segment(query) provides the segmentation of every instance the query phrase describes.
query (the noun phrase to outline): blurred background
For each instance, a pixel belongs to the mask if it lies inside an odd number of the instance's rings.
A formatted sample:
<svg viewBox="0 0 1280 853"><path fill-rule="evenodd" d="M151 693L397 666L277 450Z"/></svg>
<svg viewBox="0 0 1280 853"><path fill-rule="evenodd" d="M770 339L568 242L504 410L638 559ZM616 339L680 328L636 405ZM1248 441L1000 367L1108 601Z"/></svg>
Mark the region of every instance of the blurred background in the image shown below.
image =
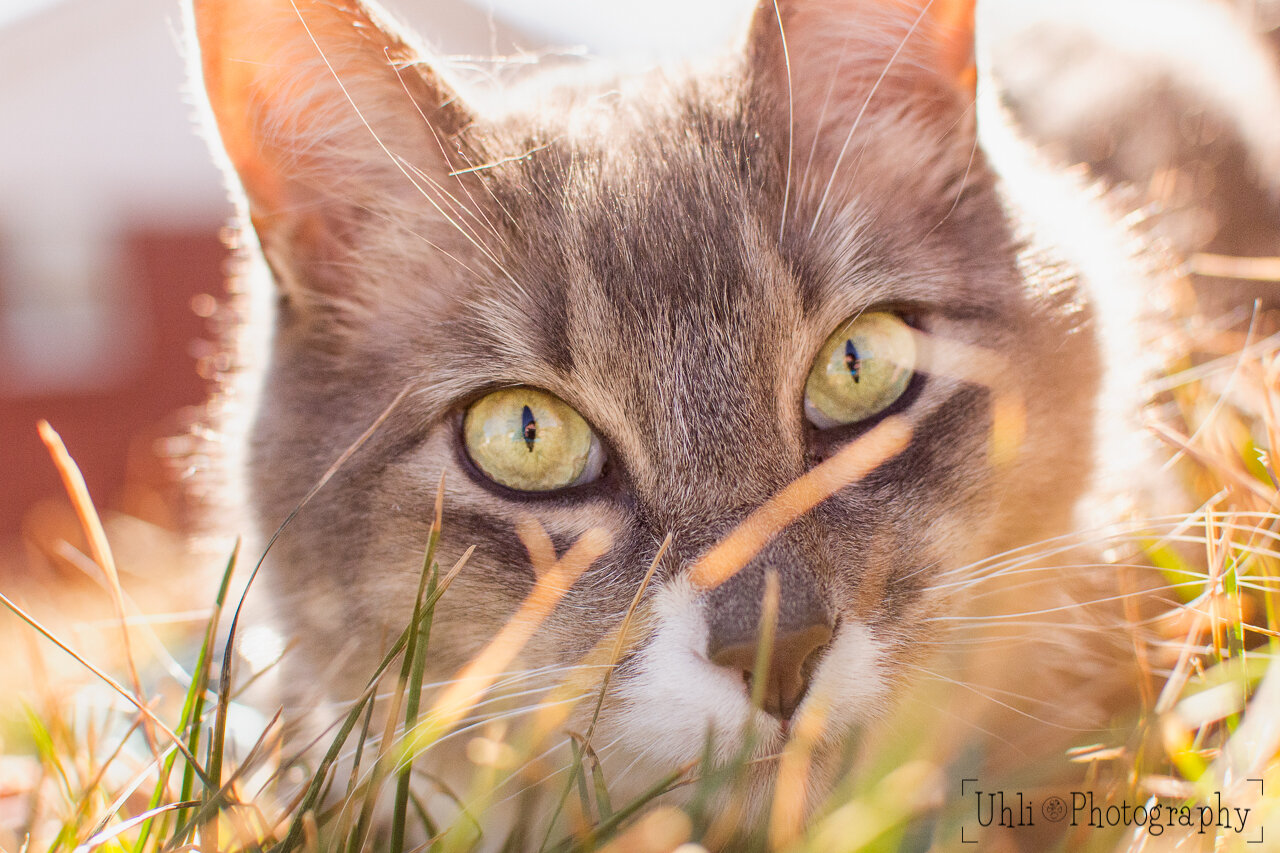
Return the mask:
<svg viewBox="0 0 1280 853"><path fill-rule="evenodd" d="M0 0L0 582L75 577L61 543L78 543L77 524L34 426L47 418L66 440L100 509L157 532L182 530L188 518L173 441L197 423L220 357L211 322L225 293L223 232L232 210L193 117L183 58L181 11L175 0ZM1275 56L1264 51L1280 15L1274 0L1123 0L1062 4L1040 0L997 0L984 5L996 67L1008 67L1008 102L1060 159L1098 163L1115 178L1147 185L1189 156L1201 165L1211 144L1215 165L1195 180L1152 189L1166 204L1192 210L1181 238L1199 249L1262 223L1273 231L1275 162L1280 162ZM653 0L632 4L561 0L396 0L387 5L438 49L484 77L490 57L577 51L644 61L703 54L729 44L746 20L751 0ZM1201 216L1207 179L1226 200L1218 206L1239 221L1228 229ZM1155 90L1178 102L1168 111L1141 110ZM1252 238L1230 250L1280 255ZM1233 156L1231 185L1223 184L1221 163ZM1169 126L1134 125L1134 115ZM1211 35L1235 28L1219 46ZM1236 148L1224 156L1223 137Z"/></svg>

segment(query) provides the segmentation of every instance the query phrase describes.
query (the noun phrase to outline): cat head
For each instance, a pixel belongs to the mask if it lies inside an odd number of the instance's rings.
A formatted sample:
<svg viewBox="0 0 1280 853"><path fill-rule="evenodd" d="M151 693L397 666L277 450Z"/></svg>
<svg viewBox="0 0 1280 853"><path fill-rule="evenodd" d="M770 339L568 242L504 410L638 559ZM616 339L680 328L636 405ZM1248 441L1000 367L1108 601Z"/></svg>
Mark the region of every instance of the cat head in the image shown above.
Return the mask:
<svg viewBox="0 0 1280 853"><path fill-rule="evenodd" d="M756 12L743 50L709 72L512 92L503 111L479 115L370 6L350 0L196 0L194 18L208 100L276 293L272 343L250 446L251 503L264 533L272 531L380 414L386 418L290 524L269 556L269 586L295 650L293 671L352 694L409 616L439 478L444 477L443 566L474 544L477 550L439 606L432 635L431 680L449 677L505 625L551 560L593 528L606 545L524 647L519 664L530 680L554 683L621 620L655 559L658 566L644 594L649 629L616 668L602 722L618 752L665 767L699 757L709 731L728 755L751 724L762 733L761 750L777 750L794 715L823 696L833 744L885 714L916 665L941 642L936 616L965 606L964 566L1063 527L1088 475L1097 362L1082 301L1069 276L1039 263L1017 232L979 140L973 106L972 3L935 0L765 0ZM776 639L763 709L749 699L766 591L776 580ZM762 505L782 516L710 582L706 556L733 531L759 522ZM850 457L863 476L821 480ZM786 490L809 474L817 493Z"/></svg>

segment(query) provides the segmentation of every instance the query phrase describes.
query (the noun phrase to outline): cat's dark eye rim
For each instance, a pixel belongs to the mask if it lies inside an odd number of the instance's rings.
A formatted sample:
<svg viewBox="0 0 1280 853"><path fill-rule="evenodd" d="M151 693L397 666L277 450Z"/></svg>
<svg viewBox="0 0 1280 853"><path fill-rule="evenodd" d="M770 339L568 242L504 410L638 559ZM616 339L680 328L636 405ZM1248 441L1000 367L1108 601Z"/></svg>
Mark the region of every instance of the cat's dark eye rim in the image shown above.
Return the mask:
<svg viewBox="0 0 1280 853"><path fill-rule="evenodd" d="M883 410L861 421L825 428L819 428L802 415L809 440L810 449L818 451L818 455L823 458L830 456L841 446L855 439L892 415L898 414L911 407L920 396L927 383L927 375L922 371L916 371L913 375L905 390L896 400Z"/></svg>
<svg viewBox="0 0 1280 853"><path fill-rule="evenodd" d="M828 427L820 427L814 424L804 412L805 386L801 384L798 404L801 411L801 416L811 447L817 442L825 445L824 449L830 449L854 439L891 415L904 411L918 398L924 386L926 375L923 370L913 369L911 379L901 395L884 409L860 421ZM883 313L894 315L915 332L923 334L927 333L922 316L924 312L917 306L890 303L892 304L869 306L849 318L844 323L868 314ZM821 349L820 345L809 358L810 366Z"/></svg>
<svg viewBox="0 0 1280 853"><path fill-rule="evenodd" d="M475 461L467 450L464 426L466 414L472 405L489 394L506 389L525 387L544 393L564 402L577 412L577 408L552 391L533 384L517 383L516 384L488 386L471 394L454 406L451 415L451 442L456 463L478 486L504 499L542 504L551 503L577 503L587 500L613 496L618 490L616 479L613 449L603 434L579 412L599 443L603 458L599 477L589 482L541 491L526 491L507 486L491 478Z"/></svg>
<svg viewBox="0 0 1280 853"><path fill-rule="evenodd" d="M816 426L804 413L804 389L802 385L798 404L807 439L811 465L815 465L835 454L842 447L870 430L887 418L902 413L914 405L928 384L928 376L925 371L916 369L903 393L884 409L860 421L823 428ZM868 306L861 314L877 312L889 313L895 315L916 332L927 333L923 310L916 306L897 304Z"/></svg>

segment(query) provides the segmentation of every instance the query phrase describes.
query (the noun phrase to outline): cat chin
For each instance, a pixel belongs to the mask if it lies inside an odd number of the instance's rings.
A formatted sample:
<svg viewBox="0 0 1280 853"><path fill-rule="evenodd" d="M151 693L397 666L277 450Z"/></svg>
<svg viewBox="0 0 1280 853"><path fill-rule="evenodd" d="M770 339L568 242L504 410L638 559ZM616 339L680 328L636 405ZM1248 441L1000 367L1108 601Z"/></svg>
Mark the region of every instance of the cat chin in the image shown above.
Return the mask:
<svg viewBox="0 0 1280 853"><path fill-rule="evenodd" d="M882 716L891 699L891 680L887 675L888 647L860 622L844 617L813 674L806 697L787 724L753 706L740 673L712 663L706 655L708 630L699 593L682 577L669 582L653 596L653 629L613 692L608 726L617 738L615 749L634 764L663 774L708 755L717 765L739 758L749 730L755 743L751 762L762 769L762 778L772 778L777 758L793 739L802 738L814 756L845 754L851 737Z"/></svg>

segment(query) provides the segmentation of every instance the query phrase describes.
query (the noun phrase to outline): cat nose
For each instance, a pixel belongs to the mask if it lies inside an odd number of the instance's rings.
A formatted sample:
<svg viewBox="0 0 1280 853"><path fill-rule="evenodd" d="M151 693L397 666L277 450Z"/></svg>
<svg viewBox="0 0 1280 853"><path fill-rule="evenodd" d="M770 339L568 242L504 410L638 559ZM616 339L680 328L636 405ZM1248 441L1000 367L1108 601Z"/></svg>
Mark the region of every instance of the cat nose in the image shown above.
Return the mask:
<svg viewBox="0 0 1280 853"><path fill-rule="evenodd" d="M763 710L782 721L789 721L807 692L812 666L811 657L831 639L832 631L828 624L814 623L801 628L778 632L766 661L767 680L763 690ZM756 678L755 668L759 655L759 635L746 640L722 644L713 635L708 648L708 656L716 665L741 673L749 693L754 690Z"/></svg>
<svg viewBox="0 0 1280 853"><path fill-rule="evenodd" d="M751 690L758 680L755 670L760 648L760 633L767 574L775 574L778 582L778 604L773 644L767 655L767 674L763 688L763 709L783 721L789 720L805 696L811 675L821 651L831 639L834 625L825 595L800 543L785 535L769 545L745 568L706 595L704 606L708 635L706 655L712 662L739 675Z"/></svg>

